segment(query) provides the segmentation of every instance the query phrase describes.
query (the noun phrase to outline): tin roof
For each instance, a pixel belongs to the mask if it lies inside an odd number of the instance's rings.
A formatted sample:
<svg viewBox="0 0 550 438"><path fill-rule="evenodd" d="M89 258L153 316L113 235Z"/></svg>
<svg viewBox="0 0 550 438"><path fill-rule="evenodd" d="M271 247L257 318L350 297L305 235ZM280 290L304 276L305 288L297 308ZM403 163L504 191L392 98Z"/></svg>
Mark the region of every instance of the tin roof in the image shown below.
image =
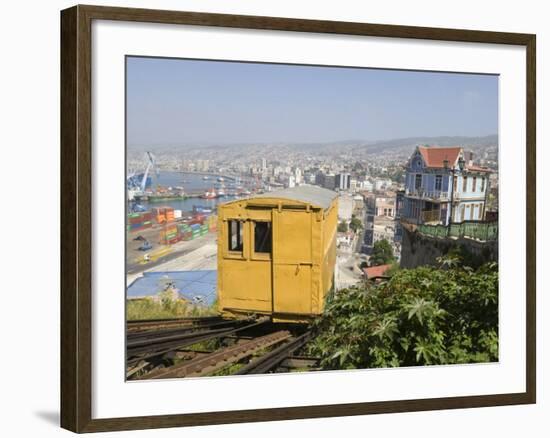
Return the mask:
<svg viewBox="0 0 550 438"><path fill-rule="evenodd" d="M339 195L334 191L316 186L306 185L291 188L276 190L258 195L254 196L256 198L280 198L303 202L325 209L329 208L335 198Z"/></svg>
<svg viewBox="0 0 550 438"><path fill-rule="evenodd" d="M194 304L206 305L210 305L215 301L217 294L217 271L213 270L199 270L197 271L179 271L157 272L146 272L140 277L133 281L127 288L127 298L139 298L152 297L157 295L167 287L171 287L183 298Z"/></svg>
<svg viewBox="0 0 550 438"><path fill-rule="evenodd" d="M432 168L444 168L444 160L448 160L448 166L455 166L462 149L461 147L429 147L419 146L418 149L422 156L427 167Z"/></svg>
<svg viewBox="0 0 550 438"><path fill-rule="evenodd" d="M390 269L392 265L390 264L383 264L385 265L381 265L372 267L364 268L363 271L367 278L368 279L376 278L377 277L381 277Z"/></svg>

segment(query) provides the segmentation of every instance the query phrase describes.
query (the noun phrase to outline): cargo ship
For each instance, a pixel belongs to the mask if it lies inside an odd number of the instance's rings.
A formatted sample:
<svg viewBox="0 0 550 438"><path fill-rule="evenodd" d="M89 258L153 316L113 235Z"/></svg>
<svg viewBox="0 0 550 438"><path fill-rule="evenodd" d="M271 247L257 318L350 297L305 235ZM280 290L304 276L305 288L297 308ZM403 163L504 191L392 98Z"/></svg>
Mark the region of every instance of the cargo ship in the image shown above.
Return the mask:
<svg viewBox="0 0 550 438"><path fill-rule="evenodd" d="M151 203L168 201L175 200L182 200L187 199L188 196L184 194L175 194L166 193L162 194L140 194L134 196L134 200L139 202L146 201Z"/></svg>
<svg viewBox="0 0 550 438"><path fill-rule="evenodd" d="M215 199L217 196L216 192L212 189L211 190L207 190L201 197L204 199Z"/></svg>
<svg viewBox="0 0 550 438"><path fill-rule="evenodd" d="M152 203L157 202L161 202L175 200L183 200L187 198L188 197L184 194L160 194L156 195L149 195L147 199L147 201Z"/></svg>

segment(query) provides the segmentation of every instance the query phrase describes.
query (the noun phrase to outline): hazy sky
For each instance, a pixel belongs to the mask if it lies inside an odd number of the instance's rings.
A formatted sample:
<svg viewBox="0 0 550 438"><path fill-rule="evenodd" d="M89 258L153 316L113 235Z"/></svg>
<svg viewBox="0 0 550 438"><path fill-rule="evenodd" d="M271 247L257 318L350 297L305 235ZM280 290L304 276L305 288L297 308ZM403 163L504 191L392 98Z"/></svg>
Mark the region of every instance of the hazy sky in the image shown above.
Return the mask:
<svg viewBox="0 0 550 438"><path fill-rule="evenodd" d="M285 142L323 142L352 139L377 140L418 136L462 135L467 136L481 136L498 133L498 80L497 76L481 75L302 66L148 58L127 58L127 131L129 145L162 145L194 143Z"/></svg>

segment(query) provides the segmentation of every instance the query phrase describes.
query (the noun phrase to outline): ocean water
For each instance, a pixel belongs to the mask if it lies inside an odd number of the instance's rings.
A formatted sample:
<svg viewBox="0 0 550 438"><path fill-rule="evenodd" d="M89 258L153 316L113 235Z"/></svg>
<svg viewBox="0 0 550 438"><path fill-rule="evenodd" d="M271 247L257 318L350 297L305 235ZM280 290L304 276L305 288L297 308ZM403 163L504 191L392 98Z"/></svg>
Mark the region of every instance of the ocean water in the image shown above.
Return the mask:
<svg viewBox="0 0 550 438"><path fill-rule="evenodd" d="M216 188L220 184L215 176L210 176L205 180L202 175L179 172L161 172L158 178L158 184L167 187L183 187L185 191L195 193L198 191L205 191ZM194 206L205 207L215 209L218 204L226 202L237 198L234 197L224 197L212 199L193 198L170 200L165 200L153 202L142 201L140 204L147 209L154 207L170 207L187 212L192 211ZM223 181L227 188L232 184L231 180Z"/></svg>

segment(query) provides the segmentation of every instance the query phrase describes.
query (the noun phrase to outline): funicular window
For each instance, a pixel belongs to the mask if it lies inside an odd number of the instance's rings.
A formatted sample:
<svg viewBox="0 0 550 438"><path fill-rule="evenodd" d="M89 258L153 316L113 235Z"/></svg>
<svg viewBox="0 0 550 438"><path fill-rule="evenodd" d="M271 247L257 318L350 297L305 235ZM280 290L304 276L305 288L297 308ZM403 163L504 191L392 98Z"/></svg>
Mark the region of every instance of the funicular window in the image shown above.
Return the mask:
<svg viewBox="0 0 550 438"><path fill-rule="evenodd" d="M265 253L270 254L272 247L272 235L271 222L254 222L254 253Z"/></svg>
<svg viewBox="0 0 550 438"><path fill-rule="evenodd" d="M228 222L229 234L228 232L229 240L229 251L238 251L242 252L243 248L243 222L236 220L229 220Z"/></svg>

